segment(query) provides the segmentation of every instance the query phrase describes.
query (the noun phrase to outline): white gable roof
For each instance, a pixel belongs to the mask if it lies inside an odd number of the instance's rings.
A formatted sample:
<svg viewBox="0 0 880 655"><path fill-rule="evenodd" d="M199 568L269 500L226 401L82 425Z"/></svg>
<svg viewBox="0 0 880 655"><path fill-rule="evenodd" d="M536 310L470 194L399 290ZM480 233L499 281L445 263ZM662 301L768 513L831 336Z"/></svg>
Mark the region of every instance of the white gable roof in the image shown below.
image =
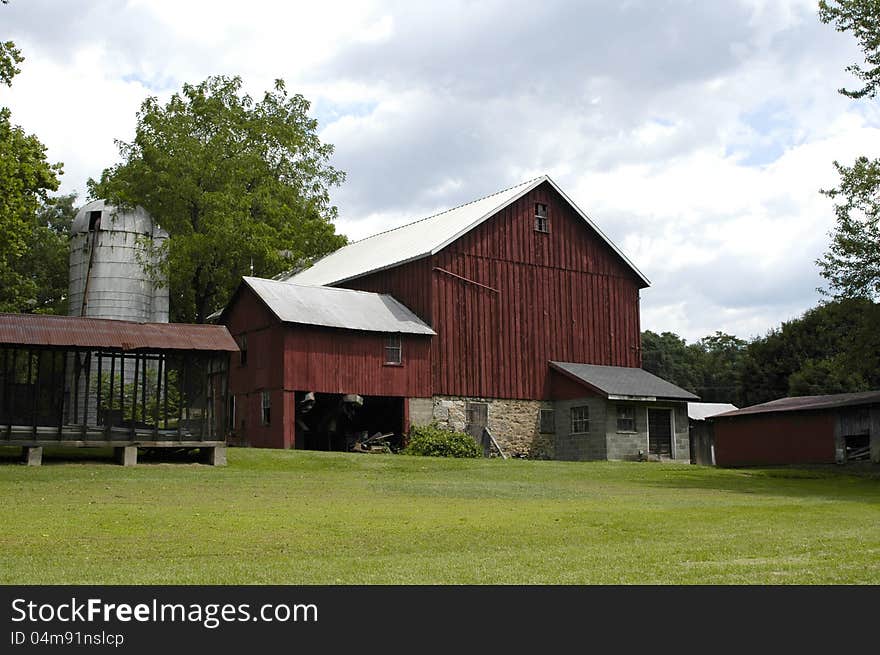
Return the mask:
<svg viewBox="0 0 880 655"><path fill-rule="evenodd" d="M406 307L390 295L319 286L307 286L254 277L243 277L244 281L281 321L309 325L378 332L436 335L433 330Z"/></svg>
<svg viewBox="0 0 880 655"><path fill-rule="evenodd" d="M312 267L287 278L290 282L306 285L332 285L435 254L504 208L544 182L548 182L572 207L578 214L625 262L647 287L650 283L647 279L592 221L549 177L545 175L438 214L349 244L316 262Z"/></svg>

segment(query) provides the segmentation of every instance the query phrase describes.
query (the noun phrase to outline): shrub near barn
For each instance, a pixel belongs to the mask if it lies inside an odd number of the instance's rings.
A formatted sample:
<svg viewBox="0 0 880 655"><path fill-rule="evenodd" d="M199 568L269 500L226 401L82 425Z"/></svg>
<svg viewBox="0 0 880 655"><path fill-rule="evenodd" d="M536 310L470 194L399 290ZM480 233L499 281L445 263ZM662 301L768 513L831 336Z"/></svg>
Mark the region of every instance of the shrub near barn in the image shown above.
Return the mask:
<svg viewBox="0 0 880 655"><path fill-rule="evenodd" d="M407 455L465 458L477 458L482 456L481 451L472 437L466 433L446 430L434 425L415 426L410 430L408 446L401 453Z"/></svg>

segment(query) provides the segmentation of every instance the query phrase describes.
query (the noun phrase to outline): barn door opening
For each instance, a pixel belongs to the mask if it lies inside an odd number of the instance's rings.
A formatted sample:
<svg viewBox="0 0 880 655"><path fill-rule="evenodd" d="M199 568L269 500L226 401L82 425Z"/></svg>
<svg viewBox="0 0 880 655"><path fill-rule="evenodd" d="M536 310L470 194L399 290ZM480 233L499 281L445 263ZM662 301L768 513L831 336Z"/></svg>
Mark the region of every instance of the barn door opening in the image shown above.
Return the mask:
<svg viewBox="0 0 880 655"><path fill-rule="evenodd" d="M672 443L671 410L667 409L648 409L648 416L649 451L651 454L672 457Z"/></svg>
<svg viewBox="0 0 880 655"><path fill-rule="evenodd" d="M481 402L468 402L466 405L466 432L472 436L478 445L482 447L484 452L484 456L488 456L489 450L489 441L488 437L484 432L488 425L488 404Z"/></svg>

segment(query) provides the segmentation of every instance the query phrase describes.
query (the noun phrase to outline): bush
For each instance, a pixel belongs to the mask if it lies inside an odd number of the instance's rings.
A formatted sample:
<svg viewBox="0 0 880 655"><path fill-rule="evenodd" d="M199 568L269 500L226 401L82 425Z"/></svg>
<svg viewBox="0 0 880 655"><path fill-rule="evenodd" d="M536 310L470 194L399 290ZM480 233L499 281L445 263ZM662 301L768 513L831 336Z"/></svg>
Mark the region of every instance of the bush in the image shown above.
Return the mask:
<svg viewBox="0 0 880 655"><path fill-rule="evenodd" d="M410 429L409 442L401 454L410 455L464 458L478 458L482 456L482 450L471 436L465 433L447 430L434 425L414 426Z"/></svg>

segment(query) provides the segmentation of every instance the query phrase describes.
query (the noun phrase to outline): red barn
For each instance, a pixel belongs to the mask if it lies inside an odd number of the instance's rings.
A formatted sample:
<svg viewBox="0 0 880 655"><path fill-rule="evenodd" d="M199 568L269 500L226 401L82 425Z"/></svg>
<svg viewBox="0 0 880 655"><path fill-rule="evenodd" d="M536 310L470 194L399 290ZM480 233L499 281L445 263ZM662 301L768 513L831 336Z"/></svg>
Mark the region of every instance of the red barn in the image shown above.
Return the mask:
<svg viewBox="0 0 880 655"><path fill-rule="evenodd" d="M284 447L342 443L306 422L298 439L296 407L316 394L372 396L397 418L381 426L365 421L359 428L385 430L393 424L440 422L490 440L505 454L573 458L634 458L651 454L688 459L686 401L696 397L641 371L639 293L649 281L549 177L544 176L422 220L349 244L285 281L291 295L295 286L355 290L397 301L421 321L416 335L386 324L386 331L341 320L331 327L308 327L307 317L292 323L270 313L251 292L240 291L223 314L231 333L246 340L249 352L260 338L270 381L232 366L231 388L247 396L249 416L258 410L252 392L269 387L294 396L274 400L285 404L283 436L268 437L252 420L243 419L248 443ZM399 374L388 376L384 359L392 333L398 335L403 354ZM336 313L346 306L345 294L326 297ZM285 283L274 283L279 294L285 292ZM606 384L616 376L622 384ZM565 386L564 398L555 391Z"/></svg>
<svg viewBox="0 0 880 655"><path fill-rule="evenodd" d="M719 466L842 463L849 461L870 460L880 464L880 391L785 398L713 416L715 458Z"/></svg>

